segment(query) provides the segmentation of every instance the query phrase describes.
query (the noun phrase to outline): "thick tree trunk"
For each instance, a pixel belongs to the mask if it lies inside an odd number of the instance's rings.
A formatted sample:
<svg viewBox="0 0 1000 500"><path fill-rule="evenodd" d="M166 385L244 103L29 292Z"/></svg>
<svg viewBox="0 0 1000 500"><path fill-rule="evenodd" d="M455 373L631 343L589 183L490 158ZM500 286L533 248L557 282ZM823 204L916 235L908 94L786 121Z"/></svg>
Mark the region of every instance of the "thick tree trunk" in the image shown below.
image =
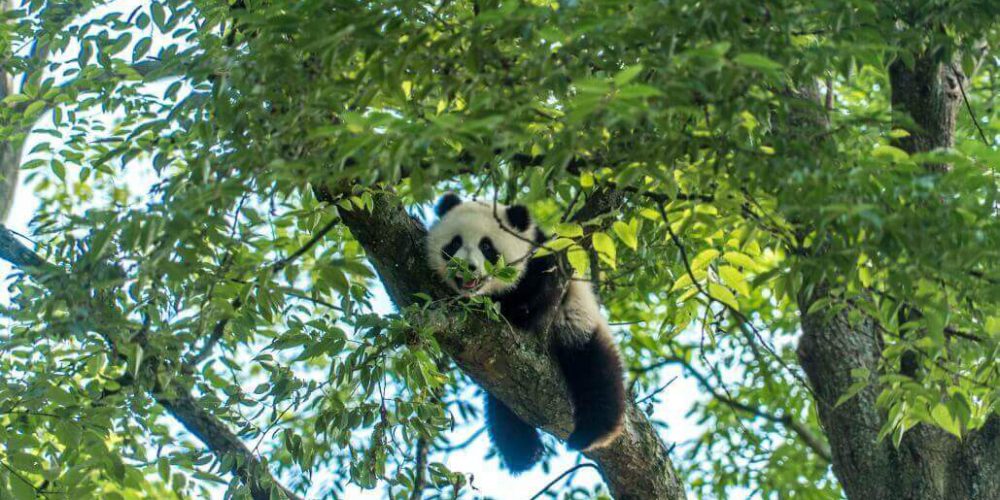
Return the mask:
<svg viewBox="0 0 1000 500"><path fill-rule="evenodd" d="M925 499L969 498L949 496L954 489L948 470L959 443L940 429L919 425L907 432L897 450L890 439L878 440L878 434L884 422L884 414L876 408L876 399L883 388L873 383L836 408L835 403L853 382L851 370L864 369L873 374L877 372L883 345L876 325L865 317L853 323L849 318L850 311L845 310L829 318L821 311L804 316L798 352L801 364L816 394L820 419L830 443L833 456L833 469L848 497L858 499ZM822 287L813 297L800 297L800 309L805 312L819 298L826 295Z"/></svg>
<svg viewBox="0 0 1000 500"><path fill-rule="evenodd" d="M513 330L501 322L491 321L484 316L443 309L435 309L418 319L433 330L442 348L464 372L514 410L519 416L563 440L572 429L572 412L563 380L551 358L546 353L539 339ZM394 302L401 308L415 303L417 292L427 293L436 298L452 295L426 266L424 247L425 228L406 213L399 199L387 192L375 193L374 210L370 213L364 210L341 211L343 221L362 245ZM624 434L609 447L585 454L597 463L613 495L619 500L643 499L660 500L684 498L685 494L671 463L666 448L646 416L633 403L627 408L627 422ZM321 200L330 198L320 193Z"/></svg>
<svg viewBox="0 0 1000 500"><path fill-rule="evenodd" d="M15 191L17 184L23 140L0 141L0 225L5 221L12 205ZM0 72L0 101L12 93L13 83L11 75Z"/></svg>
<svg viewBox="0 0 1000 500"><path fill-rule="evenodd" d="M898 139L898 146L909 153L926 152L942 148L949 148L953 146L957 111L961 100L960 80L965 76L955 72L957 65L945 63L930 55L925 55L915 59L913 67L909 67L899 58L889 66L891 90L891 105L897 120L897 126L909 132L909 136ZM943 165L930 166L936 170L944 169Z"/></svg>
<svg viewBox="0 0 1000 500"><path fill-rule="evenodd" d="M798 301L803 317L798 356L816 396L820 419L831 445L834 471L849 499L1000 499L1000 419L993 417L985 427L961 442L936 427L918 425L907 432L897 448L889 439L880 441L877 434L885 422L885 414L876 407L875 401L882 388L875 382L838 407L833 406L854 381L851 371L858 369L876 375L884 343L877 325L862 313L852 322L849 307L832 316L822 311L806 314L817 300L828 297L828 288L825 283L806 284ZM953 146L956 114L961 96L959 82L962 75L954 73L952 65L941 62L931 55L920 55L911 68L897 60L890 67L893 109L898 119L897 126L911 134L897 144L911 154ZM946 172L946 165L927 165L930 170ZM825 127L825 118L813 122L814 127Z"/></svg>

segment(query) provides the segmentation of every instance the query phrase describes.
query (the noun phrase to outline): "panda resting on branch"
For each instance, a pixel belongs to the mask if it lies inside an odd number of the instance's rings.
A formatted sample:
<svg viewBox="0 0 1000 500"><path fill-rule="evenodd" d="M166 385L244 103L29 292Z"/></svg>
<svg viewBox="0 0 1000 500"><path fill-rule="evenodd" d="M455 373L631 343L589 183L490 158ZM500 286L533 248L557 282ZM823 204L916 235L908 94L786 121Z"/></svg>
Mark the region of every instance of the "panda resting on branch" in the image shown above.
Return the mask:
<svg viewBox="0 0 1000 500"><path fill-rule="evenodd" d="M500 305L501 314L516 329L544 336L548 328L549 348L568 385L574 413L574 429L567 441L569 448L585 451L609 445L623 430L626 399L621 360L607 323L600 311L597 298L589 282L562 279L557 254L535 255L535 250L547 239L522 205L511 206L475 201L465 202L451 192L440 199L435 210L439 220L430 228L427 238L428 264L459 294L487 296ZM500 400L487 393L486 402L487 428L504 464L511 472L518 473L529 469L541 459L544 448L538 431L516 415ZM485 261L495 265L501 258L518 272L510 283L485 276ZM460 274L449 273L449 264L455 258L464 262L475 278L466 281Z"/></svg>

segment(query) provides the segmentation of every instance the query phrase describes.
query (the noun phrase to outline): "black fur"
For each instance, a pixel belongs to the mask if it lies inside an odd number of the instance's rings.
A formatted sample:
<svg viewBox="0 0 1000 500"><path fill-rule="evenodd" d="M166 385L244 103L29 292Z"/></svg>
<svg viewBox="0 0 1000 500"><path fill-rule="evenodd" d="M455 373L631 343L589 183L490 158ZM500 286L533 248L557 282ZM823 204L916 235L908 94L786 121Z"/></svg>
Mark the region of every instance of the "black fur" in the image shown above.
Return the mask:
<svg viewBox="0 0 1000 500"><path fill-rule="evenodd" d="M490 297L500 304L502 315L515 327L522 330L539 331L548 326L548 321L562 297L563 286L559 276L559 262L555 254L549 254L544 256L531 258L528 263L521 279L512 290Z"/></svg>
<svg viewBox="0 0 1000 500"><path fill-rule="evenodd" d="M479 249L486 260L495 265L499 260L500 256L491 239L486 236L479 241Z"/></svg>
<svg viewBox="0 0 1000 500"><path fill-rule="evenodd" d="M462 203L462 201L460 197L453 193L447 193L440 198L435 207L435 213L439 218L442 217L454 207Z"/></svg>
<svg viewBox="0 0 1000 500"><path fill-rule="evenodd" d="M589 341L579 346L571 346L555 344L553 350L569 388L574 410L574 430L567 440L567 445L572 449L578 450L587 448L596 440L614 431L621 423L621 417L625 409L626 396L623 381L623 367L611 337L600 332L593 332Z"/></svg>
<svg viewBox="0 0 1000 500"><path fill-rule="evenodd" d="M456 235L448 244L443 247L441 251L443 260L446 262L450 260L462 245L462 238L460 235Z"/></svg>
<svg viewBox="0 0 1000 500"><path fill-rule="evenodd" d="M611 336L597 332L551 333L552 351L567 382L574 410L574 430L566 443L573 449L585 449L595 441L614 431L619 424L625 408L626 396L623 382L624 370ZM560 256L549 254L530 259L521 280L511 291L491 297L500 304L501 313L515 328L539 333L548 327L551 318L563 297L563 282L560 278ZM589 335L589 340L578 346L562 345L555 341L560 338L585 338ZM505 445L515 450L533 449L532 437L524 436L524 442ZM507 416L512 420L517 420L516 425L531 427L511 412ZM514 462L527 455L523 453L517 457L505 458L505 462ZM504 426L513 427L515 423L505 421ZM538 234L539 242L544 241L544 235ZM504 437L516 437L511 433L504 433ZM498 444L501 454L506 452ZM533 463L523 466L529 469Z"/></svg>
<svg viewBox="0 0 1000 500"><path fill-rule="evenodd" d="M533 426L524 422L518 417L500 400L487 393L485 399L487 423L487 428L493 444L498 451L505 466L514 474L518 474L527 470L539 461L544 451L544 447L538 432Z"/></svg>
<svg viewBox="0 0 1000 500"><path fill-rule="evenodd" d="M509 222L513 228L519 231L526 231L530 225L531 219L526 207L522 205L512 205L507 208L506 214Z"/></svg>

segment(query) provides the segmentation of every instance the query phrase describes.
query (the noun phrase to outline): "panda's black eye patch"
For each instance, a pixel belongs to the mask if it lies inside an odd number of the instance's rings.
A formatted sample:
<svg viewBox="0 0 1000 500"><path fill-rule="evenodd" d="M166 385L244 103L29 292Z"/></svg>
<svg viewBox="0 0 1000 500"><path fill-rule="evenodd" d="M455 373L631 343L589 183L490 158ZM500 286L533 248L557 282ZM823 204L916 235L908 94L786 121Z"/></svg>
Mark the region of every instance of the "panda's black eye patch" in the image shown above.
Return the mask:
<svg viewBox="0 0 1000 500"><path fill-rule="evenodd" d="M485 259L492 264L496 264L499 259L499 254L494 246L492 242L488 237L485 237L480 240L479 244L479 248L483 255Z"/></svg>
<svg viewBox="0 0 1000 500"><path fill-rule="evenodd" d="M449 261L455 254L462 245L462 239L460 235L456 235L449 243L442 248L443 261Z"/></svg>

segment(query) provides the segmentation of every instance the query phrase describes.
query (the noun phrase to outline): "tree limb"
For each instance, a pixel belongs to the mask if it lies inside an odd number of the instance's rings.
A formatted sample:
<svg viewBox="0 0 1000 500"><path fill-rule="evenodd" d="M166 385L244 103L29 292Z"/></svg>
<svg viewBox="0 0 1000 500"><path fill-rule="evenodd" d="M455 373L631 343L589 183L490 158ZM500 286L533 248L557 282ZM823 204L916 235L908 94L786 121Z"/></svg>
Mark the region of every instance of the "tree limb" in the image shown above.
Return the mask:
<svg viewBox="0 0 1000 500"><path fill-rule="evenodd" d="M429 446L427 438L421 437L417 440L416 451L416 458L414 468L414 479L413 488L410 497L411 500L421 500L426 483L426 474Z"/></svg>
<svg viewBox="0 0 1000 500"><path fill-rule="evenodd" d="M751 414L784 426L802 439L803 443L810 448L819 456L827 462L831 462L832 458L830 449L823 439L812 432L807 426L793 418L790 414L778 415L765 411L760 408L743 403L736 399L720 392L711 384L706 376L694 368L690 363L679 357L674 357L669 360L681 364L699 383L705 389L718 401L736 410Z"/></svg>
<svg viewBox="0 0 1000 500"><path fill-rule="evenodd" d="M189 387L175 379L167 386L151 391L151 397L214 453L222 461L228 456L235 458L232 471L249 489L254 500L270 500L272 485L290 499L295 500L299 497L279 484L268 471L265 463L243 444L221 421L198 404ZM9 262L21 270L38 278L42 283L51 283L54 275L58 280L72 281L72 276L53 266L19 242L9 230L0 225L0 258ZM135 335L139 342L144 340L144 335ZM103 324L112 325L114 321L102 321ZM113 349L117 349L113 342L109 342ZM122 353L114 352L116 356Z"/></svg>

